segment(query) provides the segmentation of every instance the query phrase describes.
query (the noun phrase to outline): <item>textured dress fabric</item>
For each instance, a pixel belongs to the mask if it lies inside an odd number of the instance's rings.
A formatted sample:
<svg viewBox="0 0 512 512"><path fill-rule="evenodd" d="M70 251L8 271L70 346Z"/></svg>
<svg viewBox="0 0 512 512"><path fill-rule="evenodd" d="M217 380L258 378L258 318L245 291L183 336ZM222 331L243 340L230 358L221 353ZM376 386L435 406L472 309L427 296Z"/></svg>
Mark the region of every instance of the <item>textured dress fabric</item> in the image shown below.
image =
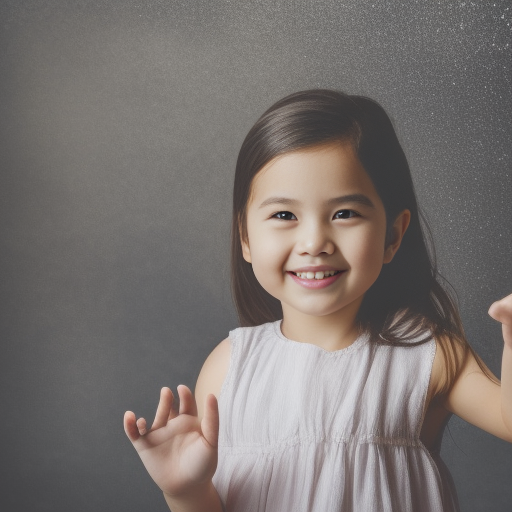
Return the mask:
<svg viewBox="0 0 512 512"><path fill-rule="evenodd" d="M281 333L280 320L254 327L244 327L230 331L231 357L229 368L219 396L220 425L218 466L213 481L227 512L455 512L459 510L455 488L449 472L437 453L432 455L419 439L423 418L423 413L436 346L434 339L420 345L407 347L386 346L370 342L368 334L363 334L347 348L331 352L312 344L289 340Z"/></svg>

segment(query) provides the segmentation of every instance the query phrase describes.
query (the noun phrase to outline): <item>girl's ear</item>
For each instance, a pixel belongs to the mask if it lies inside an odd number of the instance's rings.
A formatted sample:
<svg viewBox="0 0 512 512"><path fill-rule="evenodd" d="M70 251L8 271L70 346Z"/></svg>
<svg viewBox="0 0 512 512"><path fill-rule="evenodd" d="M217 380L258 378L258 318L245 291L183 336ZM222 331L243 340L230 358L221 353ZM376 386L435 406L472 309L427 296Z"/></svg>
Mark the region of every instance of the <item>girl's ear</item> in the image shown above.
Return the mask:
<svg viewBox="0 0 512 512"><path fill-rule="evenodd" d="M241 243L242 245L242 252L244 260L249 263L252 263L249 246L247 242L242 239Z"/></svg>
<svg viewBox="0 0 512 512"><path fill-rule="evenodd" d="M399 247L401 243L403 237L409 225L411 216L410 211L406 209L399 214L395 220L392 227L392 237L390 242L385 250L383 263L387 263L391 262Z"/></svg>
<svg viewBox="0 0 512 512"><path fill-rule="evenodd" d="M247 238L244 238L244 234L242 228L239 223L239 234L241 242L242 250L242 254L245 261L249 263L252 263L250 252L249 244Z"/></svg>

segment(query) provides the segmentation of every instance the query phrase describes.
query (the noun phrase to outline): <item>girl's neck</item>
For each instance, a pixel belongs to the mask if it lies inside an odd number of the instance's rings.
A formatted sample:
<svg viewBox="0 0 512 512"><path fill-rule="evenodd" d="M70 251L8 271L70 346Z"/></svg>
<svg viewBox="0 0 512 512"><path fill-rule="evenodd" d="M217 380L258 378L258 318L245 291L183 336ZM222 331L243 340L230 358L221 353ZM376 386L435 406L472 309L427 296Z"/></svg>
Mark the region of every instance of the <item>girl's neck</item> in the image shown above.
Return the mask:
<svg viewBox="0 0 512 512"><path fill-rule="evenodd" d="M286 338L299 342L314 344L327 351L336 351L350 346L357 338L361 334L358 325L356 321L356 317L360 304L352 304L351 306L330 315L320 316L308 315L294 309L289 308L283 303L283 320L281 326L281 331Z"/></svg>

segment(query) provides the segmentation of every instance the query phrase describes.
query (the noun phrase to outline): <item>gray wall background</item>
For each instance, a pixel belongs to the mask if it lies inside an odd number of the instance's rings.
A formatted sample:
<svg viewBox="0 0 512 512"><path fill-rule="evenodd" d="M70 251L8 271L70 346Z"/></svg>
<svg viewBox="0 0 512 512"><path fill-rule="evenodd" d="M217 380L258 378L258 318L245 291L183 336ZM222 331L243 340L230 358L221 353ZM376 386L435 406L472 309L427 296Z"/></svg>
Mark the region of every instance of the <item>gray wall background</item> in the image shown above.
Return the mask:
<svg viewBox="0 0 512 512"><path fill-rule="evenodd" d="M14 511L167 510L164 501L123 433L122 416L127 408L151 418L161 386L194 385L205 356L237 323L229 292L229 231L232 181L237 153L245 134L263 110L280 97L302 88L325 87L371 96L381 102L392 116L412 168L418 197L432 223L441 269L457 290L469 340L498 377L503 345L500 326L486 315L490 303L512 292L511 66L511 8L509 2L397 1L156 1L2 0L0 4L0 215L1 457L0 509ZM512 510L512 446L454 418L444 439L443 455L457 483L463 512Z"/></svg>

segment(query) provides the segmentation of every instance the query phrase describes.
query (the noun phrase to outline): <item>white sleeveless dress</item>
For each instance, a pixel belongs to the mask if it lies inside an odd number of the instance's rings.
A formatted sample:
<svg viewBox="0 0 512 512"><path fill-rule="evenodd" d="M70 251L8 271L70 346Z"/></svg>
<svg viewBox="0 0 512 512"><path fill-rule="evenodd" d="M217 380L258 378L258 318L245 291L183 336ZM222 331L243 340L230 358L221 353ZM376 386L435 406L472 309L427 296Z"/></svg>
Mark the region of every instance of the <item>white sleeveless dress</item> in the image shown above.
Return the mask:
<svg viewBox="0 0 512 512"><path fill-rule="evenodd" d="M219 396L220 423L218 468L212 480L227 512L455 512L459 510L455 488L450 474L438 454L431 454L419 439L423 418L423 411L436 347L434 339L415 347L393 347L373 344L364 333L349 347L331 353L315 345L286 339L280 330L281 320L254 327L239 328L229 332L231 351L230 366Z"/></svg>

